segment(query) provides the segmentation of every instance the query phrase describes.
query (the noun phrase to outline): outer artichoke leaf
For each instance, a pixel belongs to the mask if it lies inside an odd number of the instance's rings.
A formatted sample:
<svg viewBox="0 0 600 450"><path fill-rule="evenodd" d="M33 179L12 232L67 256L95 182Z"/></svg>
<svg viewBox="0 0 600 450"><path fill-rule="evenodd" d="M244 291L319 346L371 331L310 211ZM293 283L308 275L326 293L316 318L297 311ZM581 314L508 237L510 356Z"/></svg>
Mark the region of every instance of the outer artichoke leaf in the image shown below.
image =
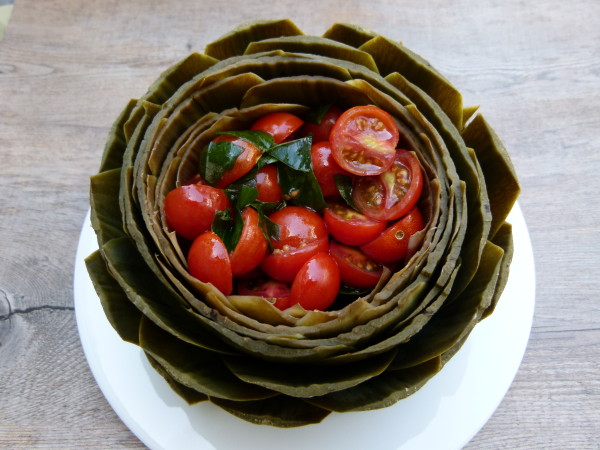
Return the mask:
<svg viewBox="0 0 600 450"><path fill-rule="evenodd" d="M334 103L339 104L341 108L348 108L352 106L370 104L367 96L359 90L341 81L329 78L313 76L296 76L292 77L273 79L254 87L247 92L240 107L246 108L264 103L274 103L278 102L303 104L307 106L314 107L327 103Z"/></svg>
<svg viewBox="0 0 600 450"><path fill-rule="evenodd" d="M257 365L256 360L242 357L224 357L225 363L234 374L243 381L291 396L304 398L323 395L355 386L382 373L394 358L395 350L376 355L365 360L332 366L304 364L300 365L263 362Z"/></svg>
<svg viewBox="0 0 600 450"><path fill-rule="evenodd" d="M246 91L252 87L263 83L264 79L253 73L242 73L224 79L214 83L194 93L191 98L205 111L210 112L218 112L237 107L240 103Z"/></svg>
<svg viewBox="0 0 600 450"><path fill-rule="evenodd" d="M146 316L162 328L183 340L190 343L215 352L234 354L237 353L225 344L205 327L204 323L188 310L189 306L166 284L160 282L153 274L128 238L112 239L100 249L107 264L108 270L121 287L131 302Z"/></svg>
<svg viewBox="0 0 600 450"><path fill-rule="evenodd" d="M323 37L337 41L351 46L357 48L359 47L376 36L376 33L359 26L353 24L341 23L336 23L329 28L324 34Z"/></svg>
<svg viewBox="0 0 600 450"><path fill-rule="evenodd" d="M119 193L121 173L121 169L117 168L99 173L91 177L90 182L90 196L91 212L90 216L92 225L96 234L99 246L101 246L112 239L124 237L123 224L119 207Z"/></svg>
<svg viewBox="0 0 600 450"><path fill-rule="evenodd" d="M251 54L279 49L287 52L298 53L305 53L349 61L353 63L361 65L375 72L379 71L371 55L348 45L329 39L312 36L303 36L284 37L269 39L250 43L244 53Z"/></svg>
<svg viewBox="0 0 600 450"><path fill-rule="evenodd" d="M275 393L255 385L245 383L234 376L223 362L218 354L200 348L183 342L160 328L151 321L144 317L141 322L139 336L139 345L147 353L177 382L204 394L237 401L257 400L272 397Z"/></svg>
<svg viewBox="0 0 600 450"><path fill-rule="evenodd" d="M478 114L463 131L462 136L468 146L473 148L482 169L490 202L492 217L490 236L494 235L501 226L511 210L520 192L520 186L509 155L504 146L494 131L485 120L482 115Z"/></svg>
<svg viewBox="0 0 600 450"><path fill-rule="evenodd" d="M114 122L109 132L106 144L105 145L99 170L101 172L121 167L123 157L127 144L123 129L124 124L128 121L132 111L137 104L137 100L131 99Z"/></svg>
<svg viewBox="0 0 600 450"><path fill-rule="evenodd" d="M441 369L441 362L439 356L415 366L400 370L387 370L377 377L371 379L355 387L318 397L313 397L306 400L312 404L336 412L367 411L387 407L413 394Z"/></svg>
<svg viewBox="0 0 600 450"><path fill-rule="evenodd" d="M291 21L287 19L283 20L265 20L248 22L237 27L217 40L209 44L205 48L205 53L214 58L221 60L243 54L250 43L260 40L285 36L292 36L301 35L304 33Z"/></svg>
<svg viewBox="0 0 600 450"><path fill-rule="evenodd" d="M214 65L218 60L209 56L195 52L185 58L162 73L156 81L152 84L142 99L161 105L167 101L181 86L197 75Z"/></svg>
<svg viewBox="0 0 600 450"><path fill-rule="evenodd" d="M469 285L458 298L446 303L421 331L408 342L398 347L398 354L392 366L395 369L414 366L449 350L458 342L470 333L473 328L480 319L482 314L489 306L495 290L500 270L504 252L501 248L488 241L485 247L479 268L475 276Z"/></svg>
<svg viewBox="0 0 600 450"><path fill-rule="evenodd" d="M142 314L128 299L124 291L108 271L105 262L98 250L85 259L86 267L91 279L93 285L97 293L106 316L111 325L123 340L137 345L139 341L139 327L142 316Z"/></svg>
<svg viewBox="0 0 600 450"><path fill-rule="evenodd" d="M478 110L480 106L476 105L477 106L473 106L465 107L463 110L463 127L469 126L468 125L469 121L470 121Z"/></svg>
<svg viewBox="0 0 600 450"><path fill-rule="evenodd" d="M206 401L210 398L205 394L201 393L178 382L151 356L147 353L145 353L148 361L154 370L156 370L160 376L162 376L173 390L190 405L193 405L203 401Z"/></svg>
<svg viewBox="0 0 600 450"><path fill-rule="evenodd" d="M125 138L126 142L130 142L129 141L137 126L141 119L144 117L145 113L143 105L138 101L136 105L133 109L127 121L123 125L123 131Z"/></svg>
<svg viewBox="0 0 600 450"><path fill-rule="evenodd" d="M489 306L485 311L482 317L482 320L492 314L497 304L508 281L510 265L511 264L514 252L514 245L512 231L512 225L506 222L501 226L494 236L492 242L500 247L504 250L504 255L502 261L499 275L495 290Z"/></svg>
<svg viewBox="0 0 600 450"><path fill-rule="evenodd" d="M231 414L242 419L255 424L274 426L282 428L290 428L319 423L331 412L316 406L312 405L301 399L281 395L267 399L255 401L237 402L216 398L214 397L209 400Z"/></svg>
<svg viewBox="0 0 600 450"><path fill-rule="evenodd" d="M427 61L414 53L400 43L392 41L382 36L377 36L364 44L358 49L371 53L383 77L397 71L428 94L444 111L458 130L462 129L463 119L463 111L462 96L458 90Z"/></svg>

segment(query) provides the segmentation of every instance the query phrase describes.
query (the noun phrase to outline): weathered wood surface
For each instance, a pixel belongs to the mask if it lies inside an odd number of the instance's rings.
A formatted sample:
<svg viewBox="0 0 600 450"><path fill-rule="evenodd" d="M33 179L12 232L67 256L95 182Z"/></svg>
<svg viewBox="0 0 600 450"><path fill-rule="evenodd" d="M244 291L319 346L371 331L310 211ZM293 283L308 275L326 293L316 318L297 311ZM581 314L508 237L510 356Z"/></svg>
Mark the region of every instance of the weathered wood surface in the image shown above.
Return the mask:
<svg viewBox="0 0 600 450"><path fill-rule="evenodd" d="M600 448L600 308L599 299L600 241L598 237L600 177L600 4L597 0L524 2L518 1L355 1L301 2L286 0L267 4L256 0L209 2L117 1L53 1L17 0L4 40L0 42L0 448L142 447L133 434L123 425L100 393L84 358L76 328L73 305L73 265L79 231L88 207L88 177L96 170L108 128L128 98L140 96L160 71L246 19L291 17L306 33L320 34L334 21L356 22L403 42L429 60L463 91L467 104L482 104L482 111L508 146L524 190L520 202L529 227L536 260L537 280L536 312L530 342L522 365L505 400L468 448Z"/></svg>

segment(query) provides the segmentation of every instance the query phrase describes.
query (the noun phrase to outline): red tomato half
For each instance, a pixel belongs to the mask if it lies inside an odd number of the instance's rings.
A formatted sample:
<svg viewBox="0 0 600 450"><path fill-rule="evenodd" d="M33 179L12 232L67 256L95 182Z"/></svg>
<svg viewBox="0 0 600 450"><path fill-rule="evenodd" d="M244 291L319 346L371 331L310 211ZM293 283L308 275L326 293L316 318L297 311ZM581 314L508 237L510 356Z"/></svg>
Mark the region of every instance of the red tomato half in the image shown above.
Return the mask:
<svg viewBox="0 0 600 450"><path fill-rule="evenodd" d="M383 271L383 267L360 251L358 248L344 245L332 241L330 247L330 254L336 261L338 265L342 282L349 286L363 288L374 287L380 279Z"/></svg>
<svg viewBox="0 0 600 450"><path fill-rule="evenodd" d="M390 168L394 160L396 146L399 140L399 130L392 117L386 112L375 106L369 105L354 107L344 112L335 124L330 135L333 156L340 167L351 173L362 176L381 174Z"/></svg>
<svg viewBox="0 0 600 450"><path fill-rule="evenodd" d="M328 246L328 232L323 220L317 213L302 207L288 206L268 216L271 220L279 226L279 240L271 239L271 243L274 249L272 253L268 254L261 263L261 267L265 273L275 279L286 282L292 282L298 271L307 260L319 252L327 252Z"/></svg>
<svg viewBox="0 0 600 450"><path fill-rule="evenodd" d="M415 207L412 211L388 228L378 237L372 241L359 248L368 256L381 263L389 263L404 259L408 253L408 245L411 236L424 228L425 224L423 217L419 209Z"/></svg>
<svg viewBox="0 0 600 450"><path fill-rule="evenodd" d="M259 266L267 251L268 243L259 225L259 217L257 211L250 207L246 207L242 212L242 217L244 225L240 239L230 256L231 265L231 269L234 276L244 275Z"/></svg>
<svg viewBox="0 0 600 450"><path fill-rule="evenodd" d="M321 142L313 141L318 143L312 145L311 150L311 159L314 173L321 188L324 197L339 197L340 195L335 182L334 175L339 174L349 176L350 174L341 168L337 163L333 157L331 147L328 141Z"/></svg>
<svg viewBox="0 0 600 450"><path fill-rule="evenodd" d="M312 135L312 142L317 143L315 142L329 141L330 133L334 125L342 113L341 109L335 106L331 106L323 116L319 124L306 121L301 130L301 135L304 136Z"/></svg>
<svg viewBox="0 0 600 450"><path fill-rule="evenodd" d="M300 269L293 282L289 299L289 305L300 304L305 310L325 310L333 303L339 291L340 283L340 272L337 264L333 258L326 253L319 253L308 260Z"/></svg>
<svg viewBox="0 0 600 450"><path fill-rule="evenodd" d="M229 200L222 190L206 185L193 184L179 187L169 192L165 197L164 206L167 223L169 227L182 236L187 239L192 240L201 234L210 229L217 210L224 210L230 207Z"/></svg>
<svg viewBox="0 0 600 450"><path fill-rule="evenodd" d="M385 230L388 222L375 220L357 212L341 203L329 202L328 207L324 209L324 220L327 226L328 230L334 238L343 243L349 245L360 245L368 243Z"/></svg>
<svg viewBox="0 0 600 450"><path fill-rule="evenodd" d="M231 294L232 290L232 273L230 260L225 245L215 233L211 232L206 232L197 237L192 244L188 254L188 270L191 275L201 281L207 283L211 283L225 295Z"/></svg>
<svg viewBox="0 0 600 450"><path fill-rule="evenodd" d="M240 281L238 284L238 294L241 295L258 296L274 300L274 306L281 310L287 309L289 303L290 289L289 284L274 280L269 278L262 277L256 279Z"/></svg>
<svg viewBox="0 0 600 450"><path fill-rule="evenodd" d="M389 170L379 176L358 177L354 180L352 197L359 210L371 218L379 220L394 220L403 216L415 206L421 195L423 184L422 172L417 157L411 152L398 148L393 164Z"/></svg>
<svg viewBox="0 0 600 450"><path fill-rule="evenodd" d="M283 142L288 137L303 125L302 119L290 113L282 112L277 112L268 114L260 118L252 125L251 130L258 130L266 132L273 136L276 144Z"/></svg>
<svg viewBox="0 0 600 450"><path fill-rule="evenodd" d="M282 192L278 182L277 166L270 164L264 166L257 172L256 179L256 185L258 192L257 200L264 202L278 202L282 200Z"/></svg>
<svg viewBox="0 0 600 450"><path fill-rule="evenodd" d="M256 164L262 155L261 151L251 143L243 139L228 135L221 135L212 142L230 142L243 148L242 153L237 157L234 167L225 172L217 184L217 188L224 188L248 173Z"/></svg>

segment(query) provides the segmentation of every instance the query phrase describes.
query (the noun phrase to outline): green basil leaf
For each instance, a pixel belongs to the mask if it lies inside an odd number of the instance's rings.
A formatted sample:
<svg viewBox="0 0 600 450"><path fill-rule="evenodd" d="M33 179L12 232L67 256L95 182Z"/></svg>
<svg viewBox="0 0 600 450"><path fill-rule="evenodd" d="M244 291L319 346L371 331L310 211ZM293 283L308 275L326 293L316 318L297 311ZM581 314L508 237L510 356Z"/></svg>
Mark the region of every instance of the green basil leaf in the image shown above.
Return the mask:
<svg viewBox="0 0 600 450"><path fill-rule="evenodd" d="M280 237L280 226L267 217L270 214L278 209L282 208L286 204L283 202L267 202L255 201L251 206L258 212L259 218L258 224L267 240L270 250L273 251L273 246L271 242L271 239L279 241Z"/></svg>
<svg viewBox="0 0 600 450"><path fill-rule="evenodd" d="M353 200L352 195L352 185L353 181L351 177L345 175L339 174L334 174L334 180L337 188L341 195L344 200L351 208L360 213L360 210L356 206Z"/></svg>
<svg viewBox="0 0 600 450"><path fill-rule="evenodd" d="M248 130L244 131L228 131L216 133L219 134L230 135L244 140L256 146L260 150L264 152L273 147L274 143L274 138L269 134L263 131L257 130Z"/></svg>
<svg viewBox="0 0 600 450"><path fill-rule="evenodd" d="M320 186L312 170L307 172L295 170L284 164L279 164L278 169L278 173L279 183L285 200L299 206L305 206L317 211L326 207L326 205Z"/></svg>
<svg viewBox="0 0 600 450"><path fill-rule="evenodd" d="M321 122L324 116L334 103L330 102L320 106L318 108L310 110L305 116L305 120L308 122L319 125Z"/></svg>
<svg viewBox="0 0 600 450"><path fill-rule="evenodd" d="M264 166L278 162L278 160L272 156L266 154L261 157L257 163L257 169L259 170L263 168Z"/></svg>
<svg viewBox="0 0 600 450"><path fill-rule="evenodd" d="M198 166L200 176L210 185L214 186L218 183L226 171L232 169L239 155L243 152L243 148L230 142L210 142L203 150L200 155Z"/></svg>
<svg viewBox="0 0 600 450"><path fill-rule="evenodd" d="M233 217L229 208L225 210L217 210L212 224L211 229L223 242L228 252L231 253L235 248L240 239L243 229L244 223L240 213L237 210Z"/></svg>
<svg viewBox="0 0 600 450"><path fill-rule="evenodd" d="M237 209L241 210L245 207L255 202L258 196L258 189L254 186L242 185L238 194L236 204Z"/></svg>
<svg viewBox="0 0 600 450"><path fill-rule="evenodd" d="M307 137L280 144L273 147L269 150L268 155L283 163L296 171L311 172L312 168L311 154L312 138L310 137Z"/></svg>

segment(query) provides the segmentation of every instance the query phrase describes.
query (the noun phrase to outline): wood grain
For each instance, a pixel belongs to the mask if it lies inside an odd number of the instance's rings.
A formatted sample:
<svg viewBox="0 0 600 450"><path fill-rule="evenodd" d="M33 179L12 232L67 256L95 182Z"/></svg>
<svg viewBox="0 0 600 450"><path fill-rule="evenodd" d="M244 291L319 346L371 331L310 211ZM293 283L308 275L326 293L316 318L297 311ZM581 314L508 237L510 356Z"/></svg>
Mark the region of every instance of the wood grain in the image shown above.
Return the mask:
<svg viewBox="0 0 600 450"><path fill-rule="evenodd" d="M457 2L408 0L404 2L340 0L325 2L282 0L268 5L254 0L224 0L210 6L190 0L171 3L154 0L37 1L17 0L0 51L0 448L135 448L144 447L114 414L96 386L81 349L73 313L73 265L79 231L88 207L88 177L96 170L108 128L129 97L139 97L162 70L245 20L290 17L308 34L320 34L336 21L355 22L403 42L432 62L463 92L467 104L478 104L509 149L524 191L520 200L533 242L537 276L536 312L528 350L513 385L498 410L466 448L521 448L600 449L600 304L598 300L600 257L598 194L600 190L600 2L544 0L538 2L461 0Z"/></svg>

